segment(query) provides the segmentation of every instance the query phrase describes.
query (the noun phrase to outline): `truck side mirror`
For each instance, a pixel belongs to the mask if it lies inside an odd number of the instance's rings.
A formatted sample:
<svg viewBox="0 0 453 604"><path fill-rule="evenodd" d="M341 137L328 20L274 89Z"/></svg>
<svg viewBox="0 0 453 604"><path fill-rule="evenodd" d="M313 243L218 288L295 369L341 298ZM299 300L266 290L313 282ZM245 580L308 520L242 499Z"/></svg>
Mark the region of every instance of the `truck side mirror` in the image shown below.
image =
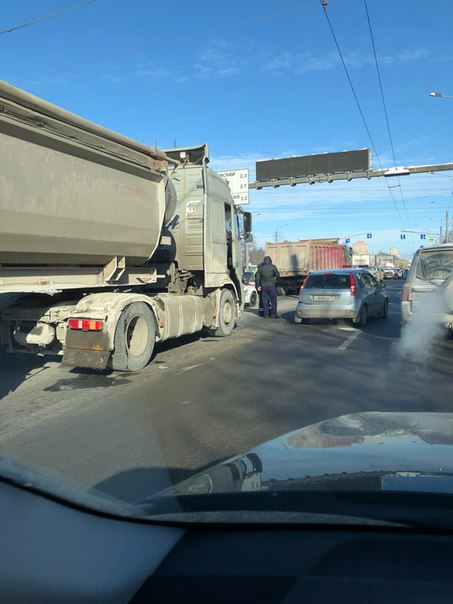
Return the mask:
<svg viewBox="0 0 453 604"><path fill-rule="evenodd" d="M248 244L253 242L253 235L250 233L246 233L244 237L244 242Z"/></svg>
<svg viewBox="0 0 453 604"><path fill-rule="evenodd" d="M244 212L244 217L243 221L244 227L244 232L245 236L246 236L252 232L252 214L249 212Z"/></svg>

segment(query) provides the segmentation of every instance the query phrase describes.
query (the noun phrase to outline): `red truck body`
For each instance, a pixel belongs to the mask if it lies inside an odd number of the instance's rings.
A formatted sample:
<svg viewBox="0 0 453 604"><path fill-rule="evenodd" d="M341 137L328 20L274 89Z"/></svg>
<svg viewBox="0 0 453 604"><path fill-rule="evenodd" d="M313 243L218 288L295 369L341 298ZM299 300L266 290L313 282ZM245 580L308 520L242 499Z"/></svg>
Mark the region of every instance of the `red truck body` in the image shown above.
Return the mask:
<svg viewBox="0 0 453 604"><path fill-rule="evenodd" d="M281 277L276 286L282 290L280 293L298 292L305 277L312 271L342 268L350 264L349 248L340 244L338 238L302 240L295 242L285 241L281 243L275 243L265 242L265 254L271 257L273 262L277 266Z"/></svg>

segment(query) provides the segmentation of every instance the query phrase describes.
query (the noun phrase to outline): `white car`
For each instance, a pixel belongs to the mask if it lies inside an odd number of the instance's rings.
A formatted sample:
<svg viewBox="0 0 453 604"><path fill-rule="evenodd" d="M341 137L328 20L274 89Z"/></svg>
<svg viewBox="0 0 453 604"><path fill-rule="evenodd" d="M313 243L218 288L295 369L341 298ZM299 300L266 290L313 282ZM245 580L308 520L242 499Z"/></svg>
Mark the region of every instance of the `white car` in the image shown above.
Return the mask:
<svg viewBox="0 0 453 604"><path fill-rule="evenodd" d="M254 285L253 286L249 285L244 285L245 297L245 304L251 307L255 307L257 305L258 299L258 294Z"/></svg>
<svg viewBox="0 0 453 604"><path fill-rule="evenodd" d="M258 302L258 293L256 289L254 280L253 273L249 272L243 273L244 295L244 299L245 305L252 307L256 306Z"/></svg>

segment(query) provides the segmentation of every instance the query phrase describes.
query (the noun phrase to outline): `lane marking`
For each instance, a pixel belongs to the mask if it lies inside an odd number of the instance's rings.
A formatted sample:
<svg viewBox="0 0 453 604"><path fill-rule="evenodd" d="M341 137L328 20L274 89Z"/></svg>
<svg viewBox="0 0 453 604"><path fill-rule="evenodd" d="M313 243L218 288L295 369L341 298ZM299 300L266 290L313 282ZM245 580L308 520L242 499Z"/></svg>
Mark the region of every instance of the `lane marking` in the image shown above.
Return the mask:
<svg viewBox="0 0 453 604"><path fill-rule="evenodd" d="M209 363L209 361L207 361L205 362L200 363L190 366L186 367L179 371L176 375L177 375L181 373L186 372L201 366L205 365Z"/></svg>
<svg viewBox="0 0 453 604"><path fill-rule="evenodd" d="M347 349L347 348L362 332L358 330L357 330L347 338L347 339L343 344L338 347L338 350L343 350Z"/></svg>

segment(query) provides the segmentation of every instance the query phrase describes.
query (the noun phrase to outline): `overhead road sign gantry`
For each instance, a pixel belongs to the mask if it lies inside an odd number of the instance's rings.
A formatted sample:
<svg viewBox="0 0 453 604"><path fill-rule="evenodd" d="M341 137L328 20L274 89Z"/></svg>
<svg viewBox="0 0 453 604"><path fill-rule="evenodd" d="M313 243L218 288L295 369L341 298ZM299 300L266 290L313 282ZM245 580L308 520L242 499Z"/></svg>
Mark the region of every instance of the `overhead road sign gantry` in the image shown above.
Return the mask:
<svg viewBox="0 0 453 604"><path fill-rule="evenodd" d="M396 167L373 170L369 165L370 149L362 149L357 151L348 151L263 161L256 162L256 181L249 184L249 188L258 190L268 187L277 188L281 186L295 186L299 184L311 184L358 179L369 179L379 177L398 177L413 174L453 170L453 163L430 165Z"/></svg>
<svg viewBox="0 0 453 604"><path fill-rule="evenodd" d="M279 179L305 177L312 175L331 174L360 170L361 171L370 169L370 153L369 149L360 149L362 150L346 151L284 158L260 161L256 162L256 178L257 182Z"/></svg>

